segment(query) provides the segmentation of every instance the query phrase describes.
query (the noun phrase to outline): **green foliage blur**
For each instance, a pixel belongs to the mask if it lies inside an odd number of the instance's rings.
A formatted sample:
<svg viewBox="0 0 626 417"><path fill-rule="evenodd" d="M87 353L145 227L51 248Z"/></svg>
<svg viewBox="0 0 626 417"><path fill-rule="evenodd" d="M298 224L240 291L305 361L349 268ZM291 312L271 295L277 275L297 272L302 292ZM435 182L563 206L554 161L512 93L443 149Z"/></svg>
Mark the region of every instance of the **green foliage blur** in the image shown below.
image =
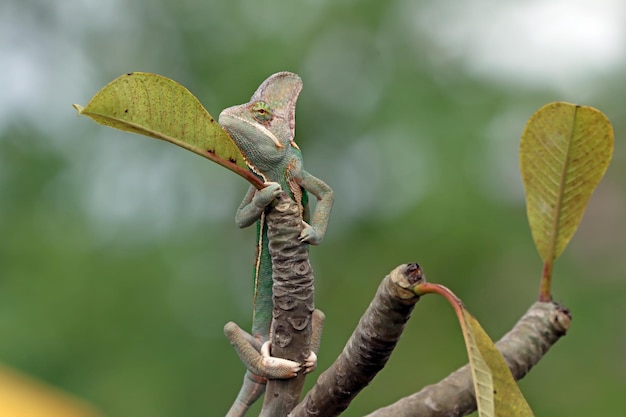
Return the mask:
<svg viewBox="0 0 626 417"><path fill-rule="evenodd" d="M87 118L77 118L71 103L85 104L100 88L124 72L145 71L162 74L190 88L215 118L224 107L245 102L266 76L285 69L300 74L305 82L297 113L297 140L305 156L306 169L335 188L336 202L325 242L310 249L316 276L316 303L327 315L318 370L325 369L339 353L384 275L399 263L420 262L430 281L445 284L458 294L495 340L508 330L536 298L542 268L527 226L518 162L519 138L528 117L547 101L563 100L596 107L611 119L617 136L613 162L590 204L579 230L554 269L554 296L574 313L571 331L520 384L536 416L620 416L626 409L625 315L626 155L621 137L626 125L623 35L613 47L595 39L593 28L562 26L568 18L537 7L524 27L512 1L456 5L455 1L332 1L277 2L189 0L47 2L10 0L0 5L0 330L0 360L84 398L111 417L224 415L239 388L244 370L221 331L230 320L250 327L254 229L237 230L233 215L248 186L243 180L209 161L165 143L99 126ZM452 311L443 300L428 296L420 302L391 362L343 415L361 416L438 380L466 362L462 338ZM588 13L588 19L611 18Z"/></svg>

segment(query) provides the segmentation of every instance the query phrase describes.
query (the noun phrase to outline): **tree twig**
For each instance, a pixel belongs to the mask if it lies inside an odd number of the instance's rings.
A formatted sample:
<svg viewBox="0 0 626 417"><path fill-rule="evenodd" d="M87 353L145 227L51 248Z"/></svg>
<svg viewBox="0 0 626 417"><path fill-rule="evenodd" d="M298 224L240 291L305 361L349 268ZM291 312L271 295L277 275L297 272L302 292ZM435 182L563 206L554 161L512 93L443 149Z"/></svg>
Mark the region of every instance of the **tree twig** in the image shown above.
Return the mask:
<svg viewBox="0 0 626 417"><path fill-rule="evenodd" d="M316 384L290 415L294 417L315 416L333 417L345 410L354 397L361 391L384 366L396 345L415 304L419 298L411 289L424 279L421 269L417 264L400 265L383 279L372 302L362 317L357 327L340 355L331 367L320 375Z"/></svg>
<svg viewBox="0 0 626 417"><path fill-rule="evenodd" d="M272 258L273 298L273 315L271 331L272 348L271 352L273 356L303 363L311 352L311 342L319 344L319 340L311 341L311 324L314 307L314 278L308 255L308 245L298 240L302 227L302 218L298 205L283 192L276 200L276 203L266 216L269 247ZM306 375L302 372L294 378L283 380L268 380L263 407L260 417L285 417L299 401Z"/></svg>
<svg viewBox="0 0 626 417"><path fill-rule="evenodd" d="M567 331L571 320L571 315L567 309L553 302L535 302L517 323L514 328L497 342L496 346L503 355L516 380L523 378L530 370ZM386 407L380 408L365 417L455 417L467 415L476 410L476 404L469 365L465 365L436 384L427 386L420 391Z"/></svg>

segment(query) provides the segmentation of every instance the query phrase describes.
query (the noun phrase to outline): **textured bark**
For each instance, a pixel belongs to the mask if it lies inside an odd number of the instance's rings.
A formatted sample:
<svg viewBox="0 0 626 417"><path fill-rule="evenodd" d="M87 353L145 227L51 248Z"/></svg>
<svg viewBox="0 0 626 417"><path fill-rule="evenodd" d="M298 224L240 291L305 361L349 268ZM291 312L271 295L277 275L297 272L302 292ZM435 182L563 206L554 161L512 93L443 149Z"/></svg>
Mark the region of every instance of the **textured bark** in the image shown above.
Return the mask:
<svg viewBox="0 0 626 417"><path fill-rule="evenodd" d="M293 410L292 417L317 416L331 417L339 414L346 409L351 401L372 379L384 366L396 345L415 304L419 298L411 289L423 280L422 271L416 263L398 266L382 281L374 298L342 352L333 365L319 376L317 383L298 406Z"/></svg>
<svg viewBox="0 0 626 417"><path fill-rule="evenodd" d="M518 322L512 330L495 344L503 355L515 379L518 380L525 376L536 363L546 354L550 347L566 334L570 324L571 316L568 310L557 304L550 302L536 302ZM391 405L377 410L366 417L453 417L464 416L476 411L476 404L469 365L465 365L436 384L427 386L420 391L410 396L404 398ZM315 414L300 414L299 416L311 416Z"/></svg>
<svg viewBox="0 0 626 417"><path fill-rule="evenodd" d="M314 309L314 278L308 255L308 245L300 242L298 238L302 228L302 219L298 205L284 193L276 199L276 204L267 215L269 249L272 257L273 299L273 317L271 331L272 348L270 352L273 356L303 363L311 351L311 322ZM304 383L305 376L302 372L297 377L285 380L268 380L261 417L285 417L299 401Z"/></svg>

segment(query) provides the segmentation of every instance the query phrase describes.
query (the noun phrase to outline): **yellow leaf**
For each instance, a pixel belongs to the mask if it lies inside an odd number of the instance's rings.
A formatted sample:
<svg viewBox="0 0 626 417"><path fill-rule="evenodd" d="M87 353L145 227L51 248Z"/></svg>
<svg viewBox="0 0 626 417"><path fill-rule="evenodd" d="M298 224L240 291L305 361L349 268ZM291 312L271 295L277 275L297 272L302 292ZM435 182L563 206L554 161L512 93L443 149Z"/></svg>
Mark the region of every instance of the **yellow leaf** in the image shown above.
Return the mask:
<svg viewBox="0 0 626 417"><path fill-rule="evenodd" d="M482 328L478 322L463 306L460 318L471 367L479 416L484 417L533 417L533 413L521 392L504 359L490 338Z"/></svg>
<svg viewBox="0 0 626 417"><path fill-rule="evenodd" d="M0 416L23 417L100 417L103 415L89 404L67 393L6 366L0 364Z"/></svg>
<svg viewBox="0 0 626 417"><path fill-rule="evenodd" d="M156 74L134 72L118 77L97 93L85 107L74 104L79 114L88 116L100 124L170 142L207 158L237 173L258 187L262 187L262 182L250 172L240 151L230 137L189 90L172 80Z"/></svg>
<svg viewBox="0 0 626 417"><path fill-rule="evenodd" d="M562 102L556 102L544 106L531 116L522 135L520 154L520 164L526 195L527 214L533 238L540 255L546 264L551 264L562 252L574 234L581 220L590 197L608 167L613 151L613 132L610 122L602 113L592 107L584 107Z"/></svg>

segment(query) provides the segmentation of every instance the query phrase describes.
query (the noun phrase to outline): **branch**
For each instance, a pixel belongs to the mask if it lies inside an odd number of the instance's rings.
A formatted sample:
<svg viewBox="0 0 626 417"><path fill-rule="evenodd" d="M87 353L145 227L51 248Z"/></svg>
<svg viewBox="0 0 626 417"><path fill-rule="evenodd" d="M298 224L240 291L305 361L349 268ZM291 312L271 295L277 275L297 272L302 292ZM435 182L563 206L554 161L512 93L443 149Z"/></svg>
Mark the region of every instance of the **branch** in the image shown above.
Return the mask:
<svg viewBox="0 0 626 417"><path fill-rule="evenodd" d="M410 289L424 280L420 267L416 264L398 266L382 281L374 298L345 347L343 351L331 367L320 375L316 384L309 392L301 403L296 406L290 417L320 416L331 417L339 415L359 392L363 389L384 366L396 345L415 304L420 298Z"/></svg>
<svg viewBox="0 0 626 417"><path fill-rule="evenodd" d="M320 376L316 384L296 407L304 381L304 374L290 380L269 380L261 417L301 417L336 416L346 409L352 400L384 366L396 345L415 304L419 298L411 289L423 280L422 271L416 263L398 266L382 281L374 298L342 352L333 365ZM272 355L303 363L311 348L311 314L313 310L313 276L308 257L308 247L297 240L301 227L297 206L287 196L279 198L278 204L268 215L268 233L274 268L274 316L272 324ZM503 355L516 380L521 379L568 330L571 318L568 310L552 302L537 302L496 345ZM470 367L466 365L439 382L368 415L368 417L453 417L466 415L476 410Z"/></svg>
<svg viewBox="0 0 626 417"><path fill-rule="evenodd" d="M319 345L319 340L311 340L311 324L314 307L314 278L308 255L308 245L298 240L302 227L302 219L298 205L283 192L276 200L276 203L266 216L269 248L272 257L273 301L273 315L271 331L272 356L304 363L311 351L311 343ZM285 417L294 407L300 399L306 374L302 370L297 377L284 380L276 379L268 381L261 417Z"/></svg>
<svg viewBox="0 0 626 417"><path fill-rule="evenodd" d="M535 302L510 332L495 344L504 357L516 380L523 378L530 370L567 331L571 320L571 316L568 310L558 304L550 302ZM454 417L466 415L476 410L476 404L469 366L465 365L438 383L433 385L427 386L417 393L402 399L393 404L375 411L365 417Z"/></svg>

